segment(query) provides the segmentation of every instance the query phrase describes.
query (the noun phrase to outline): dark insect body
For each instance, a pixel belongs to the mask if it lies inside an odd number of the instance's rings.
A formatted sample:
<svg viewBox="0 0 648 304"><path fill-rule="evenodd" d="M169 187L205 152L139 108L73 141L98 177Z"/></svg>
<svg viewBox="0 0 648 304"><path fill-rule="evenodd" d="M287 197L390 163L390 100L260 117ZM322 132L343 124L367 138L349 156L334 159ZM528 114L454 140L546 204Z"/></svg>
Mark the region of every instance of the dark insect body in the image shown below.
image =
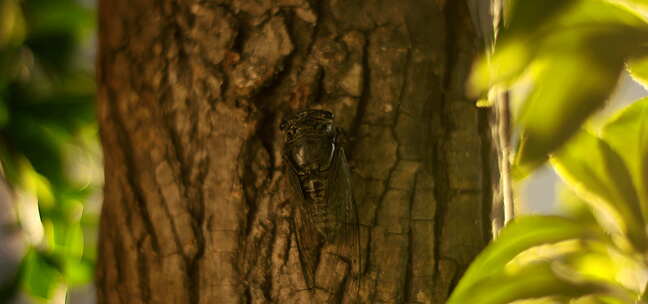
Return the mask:
<svg viewBox="0 0 648 304"><path fill-rule="evenodd" d="M340 144L338 132L334 125L334 117L332 113L324 110L304 110L290 117L281 124L281 129L285 134L284 159L286 166L286 173L296 197L294 223L303 271L309 288L314 288L314 274L317 267L319 251L325 244L333 244L339 255L346 257L351 264L351 271L357 274L361 268L358 216L356 206L352 196L351 177L344 150Z"/></svg>

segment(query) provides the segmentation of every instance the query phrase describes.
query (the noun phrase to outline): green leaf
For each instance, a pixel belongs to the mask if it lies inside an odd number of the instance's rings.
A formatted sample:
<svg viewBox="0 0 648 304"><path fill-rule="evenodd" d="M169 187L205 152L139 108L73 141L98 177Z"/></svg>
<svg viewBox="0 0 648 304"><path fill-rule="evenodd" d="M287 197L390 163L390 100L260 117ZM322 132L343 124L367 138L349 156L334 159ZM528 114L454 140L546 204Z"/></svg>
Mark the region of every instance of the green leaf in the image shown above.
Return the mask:
<svg viewBox="0 0 648 304"><path fill-rule="evenodd" d="M515 0L510 2L510 18L508 18L505 31L502 35L519 36L525 36L536 31L554 16L563 12L578 1L572 0Z"/></svg>
<svg viewBox="0 0 648 304"><path fill-rule="evenodd" d="M92 263L86 260L79 259L73 258L69 258L65 260L64 268L65 270L64 272L66 283L72 287L86 284L92 281L94 269L94 267Z"/></svg>
<svg viewBox="0 0 648 304"><path fill-rule="evenodd" d="M561 300L560 300L555 297L545 297L541 298L527 299L522 300L518 300L516 301L510 303L512 304L562 304L566 302Z"/></svg>
<svg viewBox="0 0 648 304"><path fill-rule="evenodd" d="M52 295L57 286L61 283L62 278L61 274L55 265L48 258L32 248L25 257L25 267L23 281L23 287L27 293L33 296L44 299L49 299Z"/></svg>
<svg viewBox="0 0 648 304"><path fill-rule="evenodd" d="M628 168L641 202L641 209L644 220L648 218L648 114L648 98L644 98L627 107L611 119L604 127L602 131L602 139L610 145L620 156Z"/></svg>
<svg viewBox="0 0 648 304"><path fill-rule="evenodd" d="M53 33L61 33L65 32L77 35L81 35L86 34L94 29L95 23L93 11L89 8L84 6L77 1L65 0L52 0L48 1L27 1L25 4L25 13L31 32L40 36L47 35Z"/></svg>
<svg viewBox="0 0 648 304"><path fill-rule="evenodd" d="M24 38L26 30L25 27L25 22L20 5L20 1L12 0L2 0L0 3L0 48L3 48L9 45L15 46L20 44Z"/></svg>
<svg viewBox="0 0 648 304"><path fill-rule="evenodd" d="M558 296L570 299L577 298L590 294L603 292L607 291L605 284L592 282L580 282L567 280L558 275L554 271L554 263L548 262L533 263L512 271L506 271L490 277L485 278L478 283L471 286L465 292L459 293L455 292L447 303L452 304L474 303L485 304L506 304L517 300L539 298L550 296Z"/></svg>
<svg viewBox="0 0 648 304"><path fill-rule="evenodd" d="M601 232L594 227L577 222L566 218L554 216L524 216L516 218L502 230L501 235L481 253L470 266L455 289L452 299L466 297L470 289L484 279L500 271L509 261L520 253L532 247L544 244L554 243L570 239L584 239L598 237L602 237ZM474 303L457 301L456 303Z"/></svg>
<svg viewBox="0 0 648 304"><path fill-rule="evenodd" d="M569 186L595 209L596 214L606 216L606 220L601 220L603 224L608 223L615 226L608 229L625 233L635 247L642 251L648 246L644 227L645 225L637 195L632 183L632 179L628 170L620 156L605 142L585 131L581 131L562 149L552 157L552 163L556 171Z"/></svg>
<svg viewBox="0 0 648 304"><path fill-rule="evenodd" d="M542 27L548 25L553 17L563 12L577 1L573 0L514 0L506 7L510 7L510 17L504 30L496 44L495 52L489 57L478 60L471 74L469 82L469 90L471 95L476 95L496 84L513 80L523 72L536 55L537 45L543 37L537 33Z"/></svg>
<svg viewBox="0 0 648 304"><path fill-rule="evenodd" d="M635 11L636 13L644 16L648 16L648 0L608 0L610 1L624 6L631 10Z"/></svg>
<svg viewBox="0 0 648 304"><path fill-rule="evenodd" d="M643 86L648 89L648 56L646 57L642 57L630 59L627 63L627 68L631 76L635 80Z"/></svg>
<svg viewBox="0 0 648 304"><path fill-rule="evenodd" d="M633 11L606 1L588 0L570 0L563 3L530 0L516 2L511 19L510 29L504 32L497 44L493 55L477 62L470 78L470 93L479 93L495 85L510 87L520 79L524 79L528 95L520 97L523 101L517 116L523 135L514 168L514 176L521 179L546 160L548 154L558 148L572 136L589 116L602 106L612 92L622 70L625 58L637 55L642 47L641 41L648 41L648 23ZM540 9L546 2L548 6L546 12ZM532 84L529 89L529 79Z"/></svg>
<svg viewBox="0 0 648 304"><path fill-rule="evenodd" d="M509 86L532 65L537 56L552 56L549 61L567 54L600 54L615 53L617 61L623 59L627 52L634 53L639 46L635 41L641 41L640 37L645 37L648 25L642 18L630 10L604 1L584 0L554 0L548 1L534 0L514 1L510 26L500 36L493 54L477 61L471 74L468 87L471 94L479 94L497 83ZM582 75L588 76L588 68L580 70ZM591 45L598 42L599 46L592 50ZM611 43L610 37L619 39Z"/></svg>
<svg viewBox="0 0 648 304"><path fill-rule="evenodd" d="M609 52L598 50L602 52L594 53L576 53L560 56L552 56L548 58L536 77L535 88L526 100L520 113L519 124L523 130L523 141L515 158L515 177L523 177L546 160L547 155L560 146L579 129L581 125L593 112L601 107L613 90L623 66L620 58L613 58Z"/></svg>
<svg viewBox="0 0 648 304"><path fill-rule="evenodd" d="M560 213L568 216L568 217L583 223L587 223L593 225L597 225L597 221L596 216L593 212L588 203L585 201L566 185L564 183L560 183L559 190Z"/></svg>
<svg viewBox="0 0 648 304"><path fill-rule="evenodd" d="M33 99L32 102L19 101L11 105L11 111L17 115L30 119L37 122L42 125L49 125L59 127L71 133L96 121L93 100L95 95L91 94L80 94L76 95L68 94L56 94L45 98Z"/></svg>

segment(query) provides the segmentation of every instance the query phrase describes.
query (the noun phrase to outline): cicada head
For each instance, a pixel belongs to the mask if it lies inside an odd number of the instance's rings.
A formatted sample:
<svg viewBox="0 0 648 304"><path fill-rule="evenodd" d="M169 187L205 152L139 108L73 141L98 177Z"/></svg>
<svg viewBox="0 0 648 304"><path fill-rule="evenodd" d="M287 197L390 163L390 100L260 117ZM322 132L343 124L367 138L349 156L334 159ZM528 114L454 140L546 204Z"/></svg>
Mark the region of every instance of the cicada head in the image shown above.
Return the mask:
<svg viewBox="0 0 648 304"><path fill-rule="evenodd" d="M306 182L316 177L320 177L330 168L335 150L335 129L333 123L333 113L322 110L304 110L294 115L287 119L280 125L285 134L285 143L284 152L288 161L295 170L302 183Z"/></svg>

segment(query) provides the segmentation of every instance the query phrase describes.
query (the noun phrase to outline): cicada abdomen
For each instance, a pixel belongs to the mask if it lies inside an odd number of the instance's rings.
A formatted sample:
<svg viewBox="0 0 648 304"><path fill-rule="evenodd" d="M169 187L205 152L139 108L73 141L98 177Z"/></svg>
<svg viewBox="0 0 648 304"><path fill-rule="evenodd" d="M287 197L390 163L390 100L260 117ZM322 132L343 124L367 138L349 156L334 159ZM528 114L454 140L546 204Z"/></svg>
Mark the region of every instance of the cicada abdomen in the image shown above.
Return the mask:
<svg viewBox="0 0 648 304"><path fill-rule="evenodd" d="M350 268L357 272L361 266L358 218L357 211L352 193L350 172L344 151L339 142L338 131L334 124L334 117L332 113L324 110L304 110L287 119L280 125L285 134L284 159L286 166L286 172L296 197L294 220L297 241L303 270L307 284L312 288L314 284L314 273L317 266L319 251L325 243L334 244L352 264Z"/></svg>

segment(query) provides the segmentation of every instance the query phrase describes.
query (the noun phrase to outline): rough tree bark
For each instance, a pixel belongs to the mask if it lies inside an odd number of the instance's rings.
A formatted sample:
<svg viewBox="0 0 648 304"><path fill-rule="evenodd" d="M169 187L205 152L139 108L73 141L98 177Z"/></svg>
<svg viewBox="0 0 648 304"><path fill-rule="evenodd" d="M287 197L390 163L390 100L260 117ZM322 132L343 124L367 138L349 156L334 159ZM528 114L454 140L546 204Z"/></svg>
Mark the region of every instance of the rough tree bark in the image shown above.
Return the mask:
<svg viewBox="0 0 648 304"><path fill-rule="evenodd" d="M101 0L98 68L99 114L105 161L105 197L101 223L97 286L99 303L443 303L465 268L490 239L493 165L487 112L474 108L474 101L464 98L464 84L472 59L483 43L471 20L468 6L464 1L376 0L204 0ZM365 266L359 279L350 278L347 261L322 249L314 290L306 290L291 224L293 208L282 169L280 122L288 113L305 108L320 108L334 111L338 125L345 130L356 201L360 215Z"/></svg>

